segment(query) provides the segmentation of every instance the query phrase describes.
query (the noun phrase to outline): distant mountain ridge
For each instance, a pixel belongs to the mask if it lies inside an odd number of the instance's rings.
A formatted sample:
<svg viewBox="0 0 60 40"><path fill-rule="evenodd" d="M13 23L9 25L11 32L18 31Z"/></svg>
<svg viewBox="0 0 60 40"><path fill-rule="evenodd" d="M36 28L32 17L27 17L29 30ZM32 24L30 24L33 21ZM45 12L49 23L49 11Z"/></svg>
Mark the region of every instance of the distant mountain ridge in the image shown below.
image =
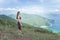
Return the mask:
<svg viewBox="0 0 60 40"><path fill-rule="evenodd" d="M50 24L49 20L43 17L37 15L29 14L22 13L21 15L22 19L22 22L32 25L36 27L45 26L50 26L51 22ZM16 15L12 14L8 16L10 16L11 17L15 19L16 19Z"/></svg>

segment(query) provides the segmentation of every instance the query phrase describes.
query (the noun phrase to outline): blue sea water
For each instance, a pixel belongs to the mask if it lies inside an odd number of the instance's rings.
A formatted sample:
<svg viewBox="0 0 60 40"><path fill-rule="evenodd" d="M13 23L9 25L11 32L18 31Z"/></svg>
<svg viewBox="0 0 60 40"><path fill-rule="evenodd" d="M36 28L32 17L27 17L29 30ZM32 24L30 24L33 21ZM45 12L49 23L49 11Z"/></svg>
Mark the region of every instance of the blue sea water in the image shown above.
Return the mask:
<svg viewBox="0 0 60 40"><path fill-rule="evenodd" d="M53 21L51 22L52 24L52 26L48 28L50 29L57 32L60 32L60 14L48 14L47 16L49 19L54 20L54 24Z"/></svg>

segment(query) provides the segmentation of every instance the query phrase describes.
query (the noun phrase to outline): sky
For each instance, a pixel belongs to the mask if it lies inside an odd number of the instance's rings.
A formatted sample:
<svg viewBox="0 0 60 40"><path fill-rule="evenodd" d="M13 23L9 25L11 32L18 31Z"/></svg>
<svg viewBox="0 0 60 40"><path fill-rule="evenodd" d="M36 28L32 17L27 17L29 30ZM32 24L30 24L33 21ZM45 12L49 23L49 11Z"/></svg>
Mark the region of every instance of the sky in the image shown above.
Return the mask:
<svg viewBox="0 0 60 40"><path fill-rule="evenodd" d="M16 12L19 10L20 11L23 13L31 14L35 14L42 15L51 13L56 12L60 12L60 0L0 0L0 12L5 10L13 12ZM14 13L14 14L15 14L16 13Z"/></svg>

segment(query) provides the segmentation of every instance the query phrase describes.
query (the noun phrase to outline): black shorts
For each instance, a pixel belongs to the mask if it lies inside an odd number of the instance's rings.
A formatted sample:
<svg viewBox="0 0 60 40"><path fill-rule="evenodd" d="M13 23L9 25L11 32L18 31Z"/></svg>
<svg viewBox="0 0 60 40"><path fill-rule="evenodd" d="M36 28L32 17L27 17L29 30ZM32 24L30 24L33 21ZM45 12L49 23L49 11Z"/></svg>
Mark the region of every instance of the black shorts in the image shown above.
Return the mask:
<svg viewBox="0 0 60 40"><path fill-rule="evenodd" d="M21 25L18 21L18 29L21 30Z"/></svg>

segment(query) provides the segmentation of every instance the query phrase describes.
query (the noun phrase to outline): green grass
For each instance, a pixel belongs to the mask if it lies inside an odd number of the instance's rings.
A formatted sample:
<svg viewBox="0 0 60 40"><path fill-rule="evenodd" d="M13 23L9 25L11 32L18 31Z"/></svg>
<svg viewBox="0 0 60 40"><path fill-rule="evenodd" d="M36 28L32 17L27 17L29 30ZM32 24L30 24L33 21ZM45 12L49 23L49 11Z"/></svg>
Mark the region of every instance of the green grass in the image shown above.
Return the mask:
<svg viewBox="0 0 60 40"><path fill-rule="evenodd" d="M57 35L52 33L46 32L47 31L46 29L44 33L44 31L42 31L42 28L40 31L36 31L39 29L32 26L27 27L29 26L25 24L24 25L23 23L24 27L22 27L22 30L24 34L23 37L26 37L24 38L29 37L30 40L60 40L60 36ZM0 30L2 32L10 32L8 33L3 34L5 35L1 35L1 39L8 40L10 39L8 38L16 38L14 37L18 38L22 38L21 37L22 34L18 34L17 30L18 31L17 25L16 27L11 27L11 28L8 26L7 25L5 29L4 27L6 26L0 26L2 27L2 31ZM3 29L4 29L4 30L3 31Z"/></svg>

